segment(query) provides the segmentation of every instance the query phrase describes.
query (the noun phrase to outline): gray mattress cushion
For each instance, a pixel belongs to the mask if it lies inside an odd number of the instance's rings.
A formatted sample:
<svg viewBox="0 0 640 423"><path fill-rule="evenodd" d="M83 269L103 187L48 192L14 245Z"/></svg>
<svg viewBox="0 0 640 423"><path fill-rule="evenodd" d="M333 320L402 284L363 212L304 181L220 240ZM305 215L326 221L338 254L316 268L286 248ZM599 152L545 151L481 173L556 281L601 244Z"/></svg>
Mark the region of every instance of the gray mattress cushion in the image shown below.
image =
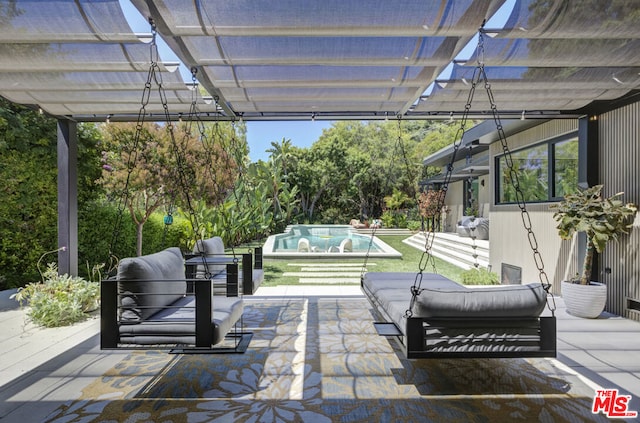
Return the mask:
<svg viewBox="0 0 640 423"><path fill-rule="evenodd" d="M410 289L416 280L416 272L366 272L363 279L363 284L369 292L374 293L382 289L398 289L405 290L410 297ZM460 289L466 289L465 287L441 275L432 273L422 273L421 287L441 288Z"/></svg>
<svg viewBox="0 0 640 423"><path fill-rule="evenodd" d="M119 263L118 270L118 291L120 295L119 300L121 308L120 320L135 322L146 319L159 311L165 306L173 303L185 295L186 291L185 271L183 258L180 249L175 246L153 254L138 257L122 259Z"/></svg>
<svg viewBox="0 0 640 423"><path fill-rule="evenodd" d="M363 278L363 290L378 307L382 309L385 318L391 319L403 333L406 329L406 322L405 313L409 308L412 295L410 289L414 284L416 277L416 272L366 272ZM423 273L420 288L443 289L463 291L469 289L441 275L432 273Z"/></svg>
<svg viewBox="0 0 640 423"><path fill-rule="evenodd" d="M154 315L148 320L134 324L120 324L120 341L124 343L144 345L165 344L195 344L195 299L192 295L180 299L173 304L171 308L166 308ZM214 344L221 342L226 334L230 331L242 315L244 306L242 299L238 297L231 298L215 296L213 300L211 329Z"/></svg>
<svg viewBox="0 0 640 423"><path fill-rule="evenodd" d="M482 287L464 290L432 289L423 285L424 291L418 296L413 313L417 317L461 317L465 318L480 317L538 317L544 309L546 304L546 293L540 283L524 285L504 285L492 287Z"/></svg>
<svg viewBox="0 0 640 423"><path fill-rule="evenodd" d="M468 288L437 274L425 273L422 277L421 289L424 291L418 296L413 311L414 317L467 318L496 317L538 317L542 312L546 304L546 294L541 284L519 285L506 285ZM406 312L410 306L411 296L410 288L414 285L416 273L406 272L368 272L363 277L363 291L382 312L388 318L396 324L403 333L406 328Z"/></svg>

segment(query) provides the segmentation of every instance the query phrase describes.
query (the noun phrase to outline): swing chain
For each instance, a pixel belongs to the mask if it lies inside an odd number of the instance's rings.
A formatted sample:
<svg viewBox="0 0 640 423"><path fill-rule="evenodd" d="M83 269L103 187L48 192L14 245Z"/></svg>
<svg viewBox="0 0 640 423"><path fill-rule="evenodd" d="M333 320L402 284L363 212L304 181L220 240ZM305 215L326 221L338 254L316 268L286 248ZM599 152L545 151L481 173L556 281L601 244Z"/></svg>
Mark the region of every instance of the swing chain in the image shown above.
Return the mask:
<svg viewBox="0 0 640 423"><path fill-rule="evenodd" d="M438 206L439 211L444 205L444 198L448 189L448 185L450 181L456 154L462 142L462 138L477 85L484 80L484 85L490 104L492 116L495 123L507 166L509 179L516 192L517 203L521 213L521 217L533 255L535 264L539 273L539 279L547 295L547 306L553 315L556 309L555 299L550 290L551 286L544 268L544 264L532 226L531 219L525 204L524 195L520 186L516 169L508 146L505 132L500 119L497 107L485 69L484 62L484 41L482 27L479 32L478 45L478 62L474 72L470 90L462 118L462 122L454 143L451 160L448 165L441 190L443 194L439 197ZM435 236L435 231L431 230L425 240L425 249L420 260L418 273L414 285L411 289L412 297L409 308L404 314L410 318L417 296L423 291L419 288L422 281L422 273L426 266L425 256L433 257L430 252Z"/></svg>
<svg viewBox="0 0 640 423"><path fill-rule="evenodd" d="M507 167L507 175L515 191L517 204L520 210L521 219L524 227L527 233L527 238L533 254L534 262L538 271L539 280L550 300L546 302L549 309L553 314L556 309L555 298L551 292L551 284L545 271L542 256L539 250L539 246L533 229L530 215L526 208L523 192L521 188L516 168L509 148L507 142L506 135L499 116L493 94L485 72L484 64L480 63L480 69L490 103L492 116L495 123ZM482 40L482 34L480 34L480 40Z"/></svg>
<svg viewBox="0 0 640 423"><path fill-rule="evenodd" d="M474 72L471 87L461 120L461 124L457 131L450 160L446 167L446 171L443 180L438 197L436 210L440 211L443 208L449 184L451 180L457 153L462 143L468 118L476 88L479 76ZM411 298L409 307L405 312L405 317L411 317L413 314L413 309L418 296L424 291L421 287L423 278L423 274L429 264L432 266L434 273L437 273L436 268L435 258L432 253L432 249L435 238L435 230L433 227L426 233L424 247L418 265L418 271L411 290Z"/></svg>
<svg viewBox="0 0 640 423"><path fill-rule="evenodd" d="M117 206L117 212L111 241L109 249L109 254L110 258L114 256L114 249L117 244L122 226L123 215L129 201L130 192L129 188L132 174L135 168L143 129L147 113L146 108L150 100L152 83L156 78L157 63L154 59L157 55L156 35L157 35L155 23L151 17L149 21L151 28L152 39L150 45L150 59L151 63L149 69L141 98L140 107L137 118L132 148L129 150L126 164L127 174L125 180L125 184Z"/></svg>

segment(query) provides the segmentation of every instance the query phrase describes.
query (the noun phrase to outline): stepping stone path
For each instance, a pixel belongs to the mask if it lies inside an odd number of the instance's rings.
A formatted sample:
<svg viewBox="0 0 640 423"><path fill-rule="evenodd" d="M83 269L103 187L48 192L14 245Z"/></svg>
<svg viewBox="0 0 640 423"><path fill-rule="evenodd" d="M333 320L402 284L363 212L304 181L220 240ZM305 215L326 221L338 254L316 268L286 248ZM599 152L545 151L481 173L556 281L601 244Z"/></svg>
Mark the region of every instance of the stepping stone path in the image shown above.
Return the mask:
<svg viewBox="0 0 640 423"><path fill-rule="evenodd" d="M299 277L299 284L360 284L360 280L363 263L289 263L288 266L297 267L300 269L290 272L285 272L283 276ZM375 263L367 263L367 267L375 266Z"/></svg>

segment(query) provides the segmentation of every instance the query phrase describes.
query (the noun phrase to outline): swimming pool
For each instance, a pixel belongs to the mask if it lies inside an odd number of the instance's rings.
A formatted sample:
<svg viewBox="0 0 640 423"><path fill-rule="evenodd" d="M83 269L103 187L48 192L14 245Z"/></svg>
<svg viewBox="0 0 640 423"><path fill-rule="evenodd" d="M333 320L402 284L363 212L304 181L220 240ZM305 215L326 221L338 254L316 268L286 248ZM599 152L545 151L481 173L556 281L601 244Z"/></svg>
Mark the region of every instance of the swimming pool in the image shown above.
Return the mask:
<svg viewBox="0 0 640 423"><path fill-rule="evenodd" d="M354 258L365 257L371 241L371 236L357 233L355 229L349 225L290 225L283 233L270 236L265 243L263 249L263 257L280 258L329 258L333 257ZM402 254L378 238L373 236L369 257L401 258Z"/></svg>

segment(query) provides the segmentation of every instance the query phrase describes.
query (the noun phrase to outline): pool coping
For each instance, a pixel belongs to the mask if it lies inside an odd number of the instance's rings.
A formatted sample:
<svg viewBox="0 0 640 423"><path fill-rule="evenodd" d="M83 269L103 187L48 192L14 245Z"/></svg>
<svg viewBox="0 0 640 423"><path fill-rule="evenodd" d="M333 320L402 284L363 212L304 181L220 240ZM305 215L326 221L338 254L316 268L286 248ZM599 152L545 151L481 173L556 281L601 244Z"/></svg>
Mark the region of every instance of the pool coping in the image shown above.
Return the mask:
<svg viewBox="0 0 640 423"><path fill-rule="evenodd" d="M402 254L386 243L379 238L374 236L376 245L383 251L377 252L371 251L368 255L366 251L362 252L301 252L293 251L273 252L276 236L288 233L288 229L283 232L278 234L270 235L265 242L263 246L263 258L316 259L328 259L343 258L343 259L372 257L370 258L402 258ZM353 229L353 234L369 238L370 236L359 233ZM324 225L328 226L344 227L349 225Z"/></svg>

